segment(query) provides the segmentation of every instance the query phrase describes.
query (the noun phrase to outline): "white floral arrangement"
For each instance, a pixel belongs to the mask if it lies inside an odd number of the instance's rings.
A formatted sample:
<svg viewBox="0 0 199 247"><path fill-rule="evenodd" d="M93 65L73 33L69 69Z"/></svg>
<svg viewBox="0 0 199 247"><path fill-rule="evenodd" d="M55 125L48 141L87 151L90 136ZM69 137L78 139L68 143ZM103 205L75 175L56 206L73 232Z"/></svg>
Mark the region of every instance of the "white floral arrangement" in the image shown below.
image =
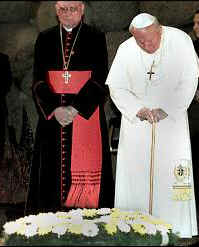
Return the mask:
<svg viewBox="0 0 199 247"><path fill-rule="evenodd" d="M125 211L115 208L102 208L100 209L81 209L71 210L68 212L44 213L40 213L37 215L31 215L8 222L3 225L4 233L4 245L20 245L33 245L36 243L43 243L57 245L71 245L74 243L89 243L93 245L99 245L103 242L107 242L107 245L111 243L128 245L128 243L135 245L141 245L148 242L151 245L164 245L173 244L178 240L178 236L172 232L172 225L167 223L160 219L152 216L148 214L137 211Z"/></svg>

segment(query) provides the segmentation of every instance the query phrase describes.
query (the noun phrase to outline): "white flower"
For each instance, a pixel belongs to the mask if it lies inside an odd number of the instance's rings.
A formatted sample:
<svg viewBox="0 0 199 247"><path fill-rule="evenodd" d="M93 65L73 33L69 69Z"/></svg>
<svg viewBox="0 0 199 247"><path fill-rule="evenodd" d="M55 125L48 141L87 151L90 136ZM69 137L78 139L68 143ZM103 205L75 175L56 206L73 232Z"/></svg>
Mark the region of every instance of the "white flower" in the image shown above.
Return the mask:
<svg viewBox="0 0 199 247"><path fill-rule="evenodd" d="M97 219L93 219L93 223L100 223L103 222L99 219L101 218L95 218Z"/></svg>
<svg viewBox="0 0 199 247"><path fill-rule="evenodd" d="M168 232L169 234L169 232L168 228L162 225L158 224L156 226L157 231L160 231L162 235L166 235Z"/></svg>
<svg viewBox="0 0 199 247"><path fill-rule="evenodd" d="M3 227L6 234L8 234L8 235L16 233L19 228L20 228L21 224L17 223L13 221L14 222L7 222L6 225L5 223Z"/></svg>
<svg viewBox="0 0 199 247"><path fill-rule="evenodd" d="M134 220L126 220L126 223L130 225L132 225L134 222Z"/></svg>
<svg viewBox="0 0 199 247"><path fill-rule="evenodd" d="M39 214L35 220L34 219L35 223L35 224L39 225L37 226L43 228L50 227L59 223L59 219L53 214Z"/></svg>
<svg viewBox="0 0 199 247"><path fill-rule="evenodd" d="M15 220L15 222L21 224L25 224L26 223L26 219L24 218L17 218L19 219Z"/></svg>
<svg viewBox="0 0 199 247"><path fill-rule="evenodd" d="M97 235L99 231L99 229L97 225L93 223L86 223L84 224L83 225L82 230L82 234L89 237L93 237Z"/></svg>
<svg viewBox="0 0 199 247"><path fill-rule="evenodd" d="M57 218L57 220L56 224L52 225L54 226L59 225L65 225L70 223L71 221L71 219L61 218Z"/></svg>
<svg viewBox="0 0 199 247"><path fill-rule="evenodd" d="M79 216L75 216L68 221L71 222L73 224L82 224L84 220L83 221L83 217Z"/></svg>
<svg viewBox="0 0 199 247"><path fill-rule="evenodd" d="M131 227L123 221L122 220L120 221L119 222L117 225L120 231L122 232L126 232L126 233L130 232Z"/></svg>
<svg viewBox="0 0 199 247"><path fill-rule="evenodd" d="M138 224L143 224L145 222L141 219L137 218L138 219L134 219L133 222L133 223Z"/></svg>
<svg viewBox="0 0 199 247"><path fill-rule="evenodd" d="M37 234L37 225L35 224L29 224L31 225L27 225L25 230L25 234L24 234L27 238L30 237L31 237Z"/></svg>
<svg viewBox="0 0 199 247"><path fill-rule="evenodd" d="M145 222L145 224L144 224L146 228L148 234L153 235L155 235L157 231L156 226L153 224L152 224Z"/></svg>
<svg viewBox="0 0 199 247"><path fill-rule="evenodd" d="M82 214L83 210L81 209L77 209L75 210L71 210L68 212L68 216L75 217L82 217L83 213Z"/></svg>
<svg viewBox="0 0 199 247"><path fill-rule="evenodd" d="M28 215L30 216L25 216L24 218L26 223L35 223L37 219L37 216L35 215Z"/></svg>
<svg viewBox="0 0 199 247"><path fill-rule="evenodd" d="M54 226L52 230L52 232L58 234L58 237L60 237L60 236L65 234L67 230L67 226L65 225L56 225L58 226Z"/></svg>
<svg viewBox="0 0 199 247"><path fill-rule="evenodd" d="M105 223L109 223L111 219L111 216L109 215L105 215L107 216L102 216L99 218L93 220L93 222L98 223L102 222Z"/></svg>
<svg viewBox="0 0 199 247"><path fill-rule="evenodd" d="M61 212L51 213L53 212L45 213L41 213L37 215L31 215L20 218L15 221L11 222L7 222L3 227L6 234L10 235L15 233L24 237L29 238L36 235L40 236L44 236L51 233L57 234L57 239L66 234L67 237L69 237L71 233L79 236L94 237L100 234L100 228L97 223L104 223L105 227L107 234L116 234L120 231L124 234L128 233L133 234L134 232L138 232L143 235L147 234L151 235L155 235L159 230L162 236L162 244L168 243L169 237L168 232L172 229L170 225L158 218L152 216L148 214L137 211L123 211L118 209L102 208L97 210L95 209L80 209L72 210L68 212Z"/></svg>
<svg viewBox="0 0 199 247"><path fill-rule="evenodd" d="M97 210L97 214L102 215L110 214L111 213L111 209L109 208L102 208Z"/></svg>

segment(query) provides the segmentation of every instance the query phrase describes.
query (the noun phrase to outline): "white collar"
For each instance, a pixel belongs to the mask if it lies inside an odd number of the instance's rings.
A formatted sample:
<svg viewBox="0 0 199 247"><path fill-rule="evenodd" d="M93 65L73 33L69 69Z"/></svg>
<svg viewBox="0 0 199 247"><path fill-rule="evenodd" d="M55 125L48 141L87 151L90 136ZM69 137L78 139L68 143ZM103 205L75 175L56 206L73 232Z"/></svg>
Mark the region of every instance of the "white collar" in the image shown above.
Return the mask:
<svg viewBox="0 0 199 247"><path fill-rule="evenodd" d="M64 26L63 25L64 29L68 32L71 32L73 28L68 28Z"/></svg>

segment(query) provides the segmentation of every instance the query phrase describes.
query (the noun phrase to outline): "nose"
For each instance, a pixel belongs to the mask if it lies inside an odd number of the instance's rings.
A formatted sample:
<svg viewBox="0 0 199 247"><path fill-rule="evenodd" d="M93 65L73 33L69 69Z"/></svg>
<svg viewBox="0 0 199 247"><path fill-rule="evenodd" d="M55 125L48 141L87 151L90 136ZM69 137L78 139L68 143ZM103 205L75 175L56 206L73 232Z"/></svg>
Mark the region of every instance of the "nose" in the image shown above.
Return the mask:
<svg viewBox="0 0 199 247"><path fill-rule="evenodd" d="M147 41L146 40L143 44L143 47L146 49L150 47L151 47L151 42Z"/></svg>
<svg viewBox="0 0 199 247"><path fill-rule="evenodd" d="M71 11L65 11L64 14L66 16L71 16Z"/></svg>

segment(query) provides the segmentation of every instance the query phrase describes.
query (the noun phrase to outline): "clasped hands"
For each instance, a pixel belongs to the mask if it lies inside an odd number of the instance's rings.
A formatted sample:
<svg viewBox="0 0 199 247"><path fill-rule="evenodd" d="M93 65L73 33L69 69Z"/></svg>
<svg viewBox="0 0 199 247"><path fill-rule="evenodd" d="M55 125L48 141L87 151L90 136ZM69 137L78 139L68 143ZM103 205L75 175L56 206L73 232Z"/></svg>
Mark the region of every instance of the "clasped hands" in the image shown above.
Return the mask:
<svg viewBox="0 0 199 247"><path fill-rule="evenodd" d="M152 124L152 123L156 122L155 123L160 121L161 120L162 120L168 116L168 114L161 109L159 108L150 110L150 109L143 107L145 108L143 108L138 112L136 116L142 121L146 120L147 121Z"/></svg>
<svg viewBox="0 0 199 247"><path fill-rule="evenodd" d="M63 128L64 127L69 124L72 123L73 120L78 113L78 112L74 107L70 106L61 106L57 108L56 108L54 112L54 115L56 119L60 124L60 126L61 124Z"/></svg>

